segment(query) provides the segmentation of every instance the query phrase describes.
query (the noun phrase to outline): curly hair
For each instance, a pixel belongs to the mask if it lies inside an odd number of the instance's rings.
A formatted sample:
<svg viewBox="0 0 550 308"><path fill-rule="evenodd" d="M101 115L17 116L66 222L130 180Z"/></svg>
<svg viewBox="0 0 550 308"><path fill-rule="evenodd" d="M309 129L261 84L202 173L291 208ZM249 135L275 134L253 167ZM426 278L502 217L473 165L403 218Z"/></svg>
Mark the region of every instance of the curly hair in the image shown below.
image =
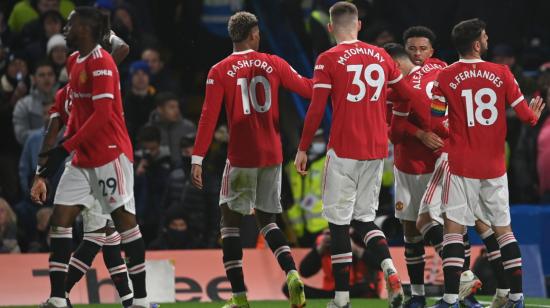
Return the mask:
<svg viewBox="0 0 550 308"><path fill-rule="evenodd" d="M228 32L232 42L237 43L244 41L249 35L251 31L254 27L258 26L258 22L257 17L253 14L245 11L241 11L236 13L230 17L228 24Z"/></svg>

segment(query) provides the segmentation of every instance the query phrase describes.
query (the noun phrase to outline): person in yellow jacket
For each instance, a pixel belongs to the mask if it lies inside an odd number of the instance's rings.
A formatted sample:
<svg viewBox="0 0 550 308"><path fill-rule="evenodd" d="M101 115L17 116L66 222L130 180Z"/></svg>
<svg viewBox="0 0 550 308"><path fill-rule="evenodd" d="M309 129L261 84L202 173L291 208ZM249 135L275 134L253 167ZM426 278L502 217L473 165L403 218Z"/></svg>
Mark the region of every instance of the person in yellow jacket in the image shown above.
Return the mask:
<svg viewBox="0 0 550 308"><path fill-rule="evenodd" d="M326 147L322 130L318 130L315 135L309 154L308 164L310 163L307 176L302 176L298 174L292 161L286 167L287 174L289 181L294 202L290 208L286 212L290 225L298 240L299 245L303 247L311 247L319 234L328 228L328 223L322 215L322 192Z"/></svg>

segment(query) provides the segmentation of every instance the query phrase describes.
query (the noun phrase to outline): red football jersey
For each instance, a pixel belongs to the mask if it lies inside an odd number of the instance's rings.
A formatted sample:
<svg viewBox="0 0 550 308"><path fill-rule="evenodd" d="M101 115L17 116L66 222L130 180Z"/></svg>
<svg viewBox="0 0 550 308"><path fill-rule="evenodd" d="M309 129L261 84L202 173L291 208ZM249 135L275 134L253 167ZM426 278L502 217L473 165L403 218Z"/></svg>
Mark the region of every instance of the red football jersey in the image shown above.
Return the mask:
<svg viewBox="0 0 550 308"><path fill-rule="evenodd" d="M72 161L73 165L85 168L99 167L115 159L123 152L132 162L133 158L132 147L124 121L118 70L110 54L98 45L94 50L84 57L78 56L71 67L69 85L71 89L70 96L72 106L67 128L71 135L62 145L69 151L76 151Z"/></svg>
<svg viewBox="0 0 550 308"><path fill-rule="evenodd" d="M403 79L411 85L415 92L415 104L411 104L410 113L406 110L402 110L402 104L394 104L393 112L396 117L407 117L409 127L403 127L404 132L397 132L408 136L395 144L394 151L394 164L400 171L411 174L424 174L433 172L437 158L440 155L424 145L415 135L416 131L419 129L426 131L431 131L431 100L432 96L431 91L435 80L440 71L444 66L438 63L428 63L421 66L417 66ZM400 99L393 90L388 96L388 101L392 102Z"/></svg>
<svg viewBox="0 0 550 308"><path fill-rule="evenodd" d="M441 71L432 90L434 102L441 106L433 109L439 111L442 115L448 107L448 115L450 138L448 147L450 172L454 174L470 178L483 179L497 178L505 174L506 104L511 105L515 110L521 120L532 125L536 124L537 118L529 108L512 74L507 66L484 61L480 59L461 59Z"/></svg>
<svg viewBox="0 0 550 308"><path fill-rule="evenodd" d="M285 61L279 57L251 50L240 52L235 52L211 68L206 83L206 93L194 148L193 157L193 163L200 164L205 156L210 145L222 104L225 104L229 129L228 159L233 166L254 168L272 166L282 163L282 148L279 130L279 105L278 94L280 85L306 98L311 98L312 84L311 80L301 76Z"/></svg>
<svg viewBox="0 0 550 308"><path fill-rule="evenodd" d="M316 130L321 122L328 97L331 97L333 110L332 123L328 148L332 148L339 157L360 160L382 159L388 155L388 130L386 120L386 92L388 84L396 88L400 92L411 91L409 86L402 82L402 75L392 58L381 48L357 40L343 42L323 53L318 57L314 71L314 83L313 96L306 117L299 149L305 151L309 148ZM406 93L403 97L412 97Z"/></svg>
<svg viewBox="0 0 550 308"><path fill-rule="evenodd" d="M56 93L54 104L49 110L50 118L59 117L64 125L67 125L68 119L69 119L70 111L72 104L70 97L70 89L69 85L65 85L63 88L59 89Z"/></svg>

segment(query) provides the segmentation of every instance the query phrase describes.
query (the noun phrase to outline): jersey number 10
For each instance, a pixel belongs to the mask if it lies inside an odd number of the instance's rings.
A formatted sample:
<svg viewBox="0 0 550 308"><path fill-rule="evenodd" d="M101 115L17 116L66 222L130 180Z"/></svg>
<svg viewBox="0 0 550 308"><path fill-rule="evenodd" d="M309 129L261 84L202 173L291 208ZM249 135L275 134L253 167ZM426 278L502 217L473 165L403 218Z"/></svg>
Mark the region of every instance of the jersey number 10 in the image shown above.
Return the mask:
<svg viewBox="0 0 550 308"><path fill-rule="evenodd" d="M367 65L363 71L363 65L359 64L353 65L346 65L347 72L354 72L352 83L359 88L359 92L355 94L348 93L346 97L348 101L353 102L358 102L362 100L365 96L367 91L365 84L361 78L361 73L363 72L363 78L370 87L376 88L374 94L370 97L370 101L377 101L384 87L385 81L385 74L383 69L381 65L375 63L373 64ZM375 80L373 77L373 73L377 71L377 76Z"/></svg>
<svg viewBox="0 0 550 308"><path fill-rule="evenodd" d="M498 115L498 111L495 105L497 101L497 96L494 90L490 88L480 88L474 95L472 89L463 89L460 95L465 98L467 121L468 126L471 127L475 126L475 122L485 126L491 125L495 123ZM483 113L486 109L490 113L488 117L485 117ZM484 97L488 96L488 101L484 103ZM476 106L474 109L474 101Z"/></svg>
<svg viewBox="0 0 550 308"><path fill-rule="evenodd" d="M256 112L263 113L267 112L270 109L272 100L271 95L271 87L268 79L263 76L256 76L251 79L249 85L247 78L238 78L236 83L240 86L242 99L243 111L245 115L251 114L250 103L252 101L252 106ZM264 92L265 101L263 105L259 105L256 92L257 85L258 83L263 86Z"/></svg>

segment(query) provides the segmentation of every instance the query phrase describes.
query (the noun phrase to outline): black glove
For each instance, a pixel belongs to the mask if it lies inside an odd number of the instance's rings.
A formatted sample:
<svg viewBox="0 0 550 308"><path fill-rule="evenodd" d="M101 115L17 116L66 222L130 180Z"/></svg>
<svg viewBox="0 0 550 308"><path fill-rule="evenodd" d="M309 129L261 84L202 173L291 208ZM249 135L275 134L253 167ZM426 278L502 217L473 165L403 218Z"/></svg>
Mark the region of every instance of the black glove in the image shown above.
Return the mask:
<svg viewBox="0 0 550 308"><path fill-rule="evenodd" d="M38 174L40 177L49 178L55 174L59 167L65 160L69 156L69 152L65 148L61 146L56 147L51 149L45 152L39 154L39 157L43 158L47 158L45 165L38 167Z"/></svg>

